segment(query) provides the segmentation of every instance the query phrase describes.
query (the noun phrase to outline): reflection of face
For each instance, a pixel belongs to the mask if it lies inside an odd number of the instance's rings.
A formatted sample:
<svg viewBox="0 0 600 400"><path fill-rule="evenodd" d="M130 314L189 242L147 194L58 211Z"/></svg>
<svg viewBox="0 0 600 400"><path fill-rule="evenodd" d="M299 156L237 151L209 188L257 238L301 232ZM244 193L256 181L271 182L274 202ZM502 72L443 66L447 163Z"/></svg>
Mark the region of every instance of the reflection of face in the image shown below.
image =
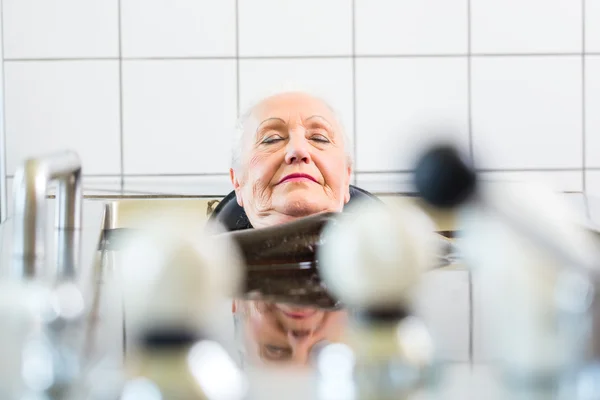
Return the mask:
<svg viewBox="0 0 600 400"><path fill-rule="evenodd" d="M295 218L326 211L340 211L349 199L349 182L351 170L344 148L342 128L331 109L320 100L301 93L287 93L267 98L255 108L245 128L239 169L230 171L238 202L244 208L253 227L262 227L289 221Z"/></svg>
<svg viewBox="0 0 600 400"><path fill-rule="evenodd" d="M301 308L281 303L268 303L260 301L234 301L234 312L241 312L245 321L246 331L243 336L248 343L247 347L251 359L258 360L268 364L283 364L304 365L308 363L310 353L314 345L322 340L337 341L341 339L346 323L347 315L345 311L330 312L312 308Z"/></svg>

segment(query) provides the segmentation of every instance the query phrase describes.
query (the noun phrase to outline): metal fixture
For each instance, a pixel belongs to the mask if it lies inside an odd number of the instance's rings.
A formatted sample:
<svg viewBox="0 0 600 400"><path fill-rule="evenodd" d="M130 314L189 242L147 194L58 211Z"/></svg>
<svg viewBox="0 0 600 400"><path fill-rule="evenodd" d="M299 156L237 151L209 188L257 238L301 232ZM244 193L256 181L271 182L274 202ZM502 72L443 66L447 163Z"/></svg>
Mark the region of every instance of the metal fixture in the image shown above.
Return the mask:
<svg viewBox="0 0 600 400"><path fill-rule="evenodd" d="M50 182L58 181L55 230L57 234L56 239L57 275L63 277L73 276L77 257L78 238L81 227L82 209L81 163L77 154L71 151L64 151L26 160L21 168L15 173L14 190L14 264L12 273L18 278L38 278L42 275L47 251L45 240L46 194Z"/></svg>

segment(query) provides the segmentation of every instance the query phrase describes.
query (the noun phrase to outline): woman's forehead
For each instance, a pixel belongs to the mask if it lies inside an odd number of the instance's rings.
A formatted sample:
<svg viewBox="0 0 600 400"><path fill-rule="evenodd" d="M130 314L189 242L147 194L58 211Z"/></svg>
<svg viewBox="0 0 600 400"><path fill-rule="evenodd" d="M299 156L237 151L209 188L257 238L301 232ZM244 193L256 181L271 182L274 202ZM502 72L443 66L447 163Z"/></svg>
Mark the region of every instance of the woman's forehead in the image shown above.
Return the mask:
<svg viewBox="0 0 600 400"><path fill-rule="evenodd" d="M318 116L326 120L337 128L338 122L333 110L321 99L309 95L298 93L289 93L270 97L264 100L255 107L252 114L254 124L260 124L264 121L271 118L276 118L281 119L286 122L299 119L304 120L314 116Z"/></svg>

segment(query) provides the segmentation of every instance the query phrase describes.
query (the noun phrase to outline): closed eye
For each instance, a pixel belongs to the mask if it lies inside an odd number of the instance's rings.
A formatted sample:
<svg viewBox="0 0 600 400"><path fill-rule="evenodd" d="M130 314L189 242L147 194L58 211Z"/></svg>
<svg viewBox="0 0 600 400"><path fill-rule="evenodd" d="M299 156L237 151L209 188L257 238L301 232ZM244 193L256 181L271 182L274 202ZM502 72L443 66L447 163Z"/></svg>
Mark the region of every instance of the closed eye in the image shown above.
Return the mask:
<svg viewBox="0 0 600 400"><path fill-rule="evenodd" d="M313 135L309 138L312 140L321 143L330 143L330 140L326 137L324 135L316 134L317 135Z"/></svg>
<svg viewBox="0 0 600 400"><path fill-rule="evenodd" d="M290 358L292 354L292 350L288 347L281 347L274 345L265 344L263 347L263 354L266 359L274 361L281 361L286 360Z"/></svg>
<svg viewBox="0 0 600 400"><path fill-rule="evenodd" d="M273 135L263 139L261 143L266 144L276 143L277 142L283 140L283 139L281 136L277 135Z"/></svg>

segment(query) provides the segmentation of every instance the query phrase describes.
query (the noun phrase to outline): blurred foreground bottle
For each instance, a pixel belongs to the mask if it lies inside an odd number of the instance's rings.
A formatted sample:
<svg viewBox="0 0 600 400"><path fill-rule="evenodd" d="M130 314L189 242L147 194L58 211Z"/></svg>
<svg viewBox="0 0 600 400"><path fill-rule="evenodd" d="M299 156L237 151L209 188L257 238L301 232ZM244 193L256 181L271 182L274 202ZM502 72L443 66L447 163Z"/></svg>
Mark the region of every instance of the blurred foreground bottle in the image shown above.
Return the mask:
<svg viewBox="0 0 600 400"><path fill-rule="evenodd" d="M180 399L242 399L245 392L245 380L235 363L217 340L212 340L207 330L219 302L232 297L239 292L240 272L241 268L236 248L222 240L217 242L207 235L198 240L198 233L194 228L188 229L183 224L173 224L169 226L162 226L140 235L129 243L123 254L123 281L126 317L129 321L128 335L133 336L133 346L125 362L127 379L121 391L120 400L143 399L147 400Z"/></svg>
<svg viewBox="0 0 600 400"><path fill-rule="evenodd" d="M319 264L323 278L329 288L342 302L353 310L347 337L343 343L331 343L321 348L315 359L319 377L317 388L318 398L324 400L340 398L359 400L374 399L383 400L411 399L433 387L435 359L434 343L423 323L412 312L415 292L422 274L435 266L439 242L432 221L417 208L408 204L390 208L359 204L355 213L345 215L334 225L328 226L324 233L325 243L318 251Z"/></svg>

